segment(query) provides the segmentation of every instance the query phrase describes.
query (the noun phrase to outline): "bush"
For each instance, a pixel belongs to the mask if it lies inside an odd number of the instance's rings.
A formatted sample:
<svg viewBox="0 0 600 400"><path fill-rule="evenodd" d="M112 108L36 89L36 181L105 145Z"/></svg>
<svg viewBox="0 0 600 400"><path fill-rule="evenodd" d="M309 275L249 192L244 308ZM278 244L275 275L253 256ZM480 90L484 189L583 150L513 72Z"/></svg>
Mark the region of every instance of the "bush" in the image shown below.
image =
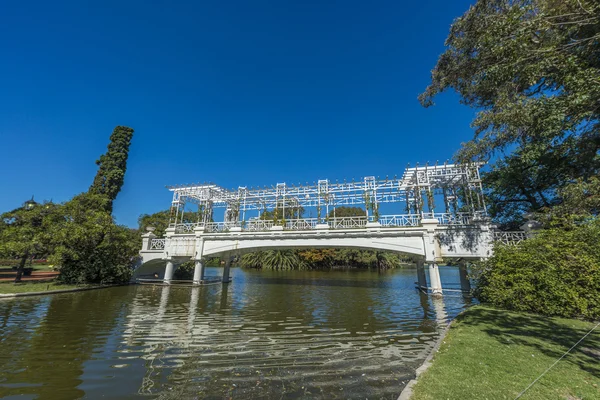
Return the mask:
<svg viewBox="0 0 600 400"><path fill-rule="evenodd" d="M595 319L600 318L600 238L600 220L596 219L578 225L547 229L516 246L497 245L492 257L475 268L474 274L477 284L475 295L483 302L508 309L520 311L528 311L546 315Z"/></svg>

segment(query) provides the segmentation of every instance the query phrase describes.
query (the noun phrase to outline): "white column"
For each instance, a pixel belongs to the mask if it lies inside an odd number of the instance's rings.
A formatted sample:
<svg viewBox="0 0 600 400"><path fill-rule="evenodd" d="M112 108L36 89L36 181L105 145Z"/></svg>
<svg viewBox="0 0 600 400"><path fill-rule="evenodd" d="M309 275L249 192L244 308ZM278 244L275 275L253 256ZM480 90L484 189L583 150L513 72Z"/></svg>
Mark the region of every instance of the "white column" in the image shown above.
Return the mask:
<svg viewBox="0 0 600 400"><path fill-rule="evenodd" d="M166 266L163 282L167 284L170 284L170 282L173 278L174 268L174 263L170 260L168 260Z"/></svg>
<svg viewBox="0 0 600 400"><path fill-rule="evenodd" d="M226 257L225 266L223 272L222 281L223 283L227 283L230 282L230 273L231 257L229 256Z"/></svg>
<svg viewBox="0 0 600 400"><path fill-rule="evenodd" d="M416 261L417 271L418 285L419 289L427 290L427 283L425 271L424 266L424 262L421 260Z"/></svg>
<svg viewBox="0 0 600 400"><path fill-rule="evenodd" d="M429 263L429 274L431 289L433 295L442 296L442 288L438 265L434 263Z"/></svg>
<svg viewBox="0 0 600 400"><path fill-rule="evenodd" d="M442 328L446 326L449 322L447 313L445 309L445 305L444 301L443 296L433 296L432 301L436 316L436 321L438 325L438 328Z"/></svg>
<svg viewBox="0 0 600 400"><path fill-rule="evenodd" d="M200 284L201 282L204 278L204 266L202 260L196 260L195 262L195 266L193 280L193 284Z"/></svg>

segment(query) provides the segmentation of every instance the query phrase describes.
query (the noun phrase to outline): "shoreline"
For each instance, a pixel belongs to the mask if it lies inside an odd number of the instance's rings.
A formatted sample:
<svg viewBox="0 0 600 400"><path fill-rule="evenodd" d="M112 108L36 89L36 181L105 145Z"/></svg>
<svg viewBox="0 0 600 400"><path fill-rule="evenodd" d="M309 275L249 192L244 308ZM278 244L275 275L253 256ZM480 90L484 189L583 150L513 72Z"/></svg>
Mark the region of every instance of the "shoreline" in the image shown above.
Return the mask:
<svg viewBox="0 0 600 400"><path fill-rule="evenodd" d="M71 292L75 292L100 289L108 288L112 287L125 286L131 285L133 283L128 283L124 284L100 285L97 286L76 288L53 290L34 292L13 293L1 294L0 292L0 299L9 298L44 295L51 294L66 293Z"/></svg>
<svg viewBox="0 0 600 400"><path fill-rule="evenodd" d="M413 393L413 388L416 383L421 375L431 367L433 358L435 354L439 349L443 341L446 337L450 329L456 318L467 310L472 307L469 307L462 311L447 324L442 330L439 336L431 350L428 355L423 362L419 367L415 369L415 377L409 380L401 392L397 400L409 400Z"/></svg>

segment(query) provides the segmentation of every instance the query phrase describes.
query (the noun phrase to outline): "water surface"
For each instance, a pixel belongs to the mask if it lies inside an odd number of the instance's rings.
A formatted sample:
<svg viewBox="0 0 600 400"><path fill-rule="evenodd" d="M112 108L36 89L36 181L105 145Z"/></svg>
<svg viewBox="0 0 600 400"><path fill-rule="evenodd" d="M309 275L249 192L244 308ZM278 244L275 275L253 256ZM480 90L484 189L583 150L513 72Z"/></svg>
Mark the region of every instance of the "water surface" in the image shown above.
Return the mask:
<svg viewBox="0 0 600 400"><path fill-rule="evenodd" d="M396 398L431 349L441 327L469 303L457 293L449 293L442 299L433 299L415 291L416 270L412 269L379 272L367 271L252 271L232 268L233 283L195 288L132 286L0 301L0 397L27 399L128 398L257 398ZM450 267L441 267L442 282L447 287L458 285L458 270ZM221 274L218 268L208 268L208 275Z"/></svg>

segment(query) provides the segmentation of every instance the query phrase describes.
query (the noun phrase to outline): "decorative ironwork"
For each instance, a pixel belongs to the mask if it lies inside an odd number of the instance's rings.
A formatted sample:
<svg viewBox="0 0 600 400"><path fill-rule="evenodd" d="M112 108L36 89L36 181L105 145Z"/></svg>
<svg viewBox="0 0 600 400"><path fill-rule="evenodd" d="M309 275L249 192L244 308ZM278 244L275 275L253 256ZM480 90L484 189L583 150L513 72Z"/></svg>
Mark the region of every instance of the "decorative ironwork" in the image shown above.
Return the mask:
<svg viewBox="0 0 600 400"><path fill-rule="evenodd" d="M519 245L522 241L527 239L527 233L523 231L494 231L494 241L502 243L506 245Z"/></svg>
<svg viewBox="0 0 600 400"><path fill-rule="evenodd" d="M164 250L165 247L166 239L151 239L150 246L150 250Z"/></svg>
<svg viewBox="0 0 600 400"><path fill-rule="evenodd" d="M239 187L231 190L209 183L168 187L173 193L171 212L171 226L176 226L178 233L191 232L197 225L184 221L186 204L196 204L198 219L195 223L207 225L213 223L214 209L224 208L223 221L228 224L239 223L247 230L261 230L270 229L255 220L263 220L262 214L268 212L279 225L286 219L286 229L304 229L328 222L335 213L335 207L364 205L365 216L370 222L382 219L379 214L382 205L389 203L406 203L409 226L414 223L414 218L437 214L435 210L436 204L444 204L444 224L469 223L461 214L467 214L471 217L486 214L479 172L482 163L464 164L443 164L407 167L401 177L383 178L369 176L357 181L334 182L324 178L312 184L289 185L284 183L262 188ZM331 227L355 226L354 220L340 220ZM311 218L302 219L301 214L310 210L311 215L316 215L316 223ZM212 228L221 231L228 226ZM383 221L389 227L388 218Z"/></svg>
<svg viewBox="0 0 600 400"><path fill-rule="evenodd" d="M421 219L419 215L409 214L404 214L402 215L391 215L381 216L379 220L380 224L385 227L408 226L419 226Z"/></svg>

